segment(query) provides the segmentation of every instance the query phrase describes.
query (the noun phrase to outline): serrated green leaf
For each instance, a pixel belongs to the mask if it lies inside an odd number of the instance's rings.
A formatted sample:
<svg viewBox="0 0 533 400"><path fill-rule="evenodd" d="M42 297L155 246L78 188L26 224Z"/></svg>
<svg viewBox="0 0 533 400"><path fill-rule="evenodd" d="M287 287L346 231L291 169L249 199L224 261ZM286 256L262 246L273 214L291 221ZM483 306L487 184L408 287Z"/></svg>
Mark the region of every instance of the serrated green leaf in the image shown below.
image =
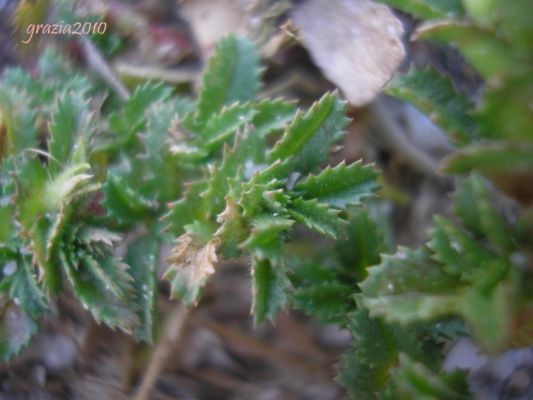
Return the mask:
<svg viewBox="0 0 533 400"><path fill-rule="evenodd" d="M50 138L48 144L48 151L51 157L49 165L49 170L55 172L59 171L62 165L67 163L71 157L76 139L82 135L86 134L91 120L87 102L82 94L69 92L63 92L51 114L50 133Z"/></svg>
<svg viewBox="0 0 533 400"><path fill-rule="evenodd" d="M14 95L21 94L27 96L27 100L35 107L43 107L42 101L48 100L49 96L53 95L53 92L47 88L43 82L34 78L31 74L18 67L5 70L2 75L1 86L3 90L11 90Z"/></svg>
<svg viewBox="0 0 533 400"><path fill-rule="evenodd" d="M196 107L196 103L192 98L188 97L181 96L176 98L175 97L177 114L179 118L184 119L187 114L190 114L194 112Z"/></svg>
<svg viewBox="0 0 533 400"><path fill-rule="evenodd" d="M279 160L269 164L265 164L259 169L255 171L252 171L252 177L246 186L251 187L255 185L267 185L278 188L286 188L289 180L294 178L295 180L302 175L293 169L289 159L282 162Z"/></svg>
<svg viewBox="0 0 533 400"><path fill-rule="evenodd" d="M317 199L305 200L296 197L290 204L287 209L287 210L291 217L298 222L302 223L310 229L311 229L335 239L343 232L346 222L338 216L339 211L332 209L326 204L318 203Z"/></svg>
<svg viewBox="0 0 533 400"><path fill-rule="evenodd" d="M181 165L189 167L193 165L197 165L209 158L210 154L197 143L188 142L184 140L179 140L178 142L174 143L170 146L169 150L174 157L175 161Z"/></svg>
<svg viewBox="0 0 533 400"><path fill-rule="evenodd" d="M128 143L136 132L138 132L144 128L146 123L146 112L151 104L167 99L171 93L171 89L160 83L153 83L149 82L138 86L123 106L120 114L113 114L109 119L109 123L110 129L117 135L113 140L115 146L122 146Z"/></svg>
<svg viewBox="0 0 533 400"><path fill-rule="evenodd" d="M47 182L44 190L42 202L43 204L43 208L49 211L58 211L60 208L69 203L78 195L84 192L84 190L90 182L94 175L89 174L90 165L86 163L69 166L66 168L59 174Z"/></svg>
<svg viewBox="0 0 533 400"><path fill-rule="evenodd" d="M447 274L444 268L431 259L428 251L423 248L416 250L411 250L400 248L396 255L383 255L381 264L368 269L368 276L360 285L363 295L358 295L359 303L370 311L371 317L380 316L391 322L406 324L421 320L430 320L435 318L454 314L459 309L459 301L454 291L459 284L458 278ZM425 279L420 279L421 275Z"/></svg>
<svg viewBox="0 0 533 400"><path fill-rule="evenodd" d="M474 171L496 179L500 178L513 179L514 174L526 173L533 168L533 145L526 142L518 143L503 142L499 143L491 143L475 145L462 149L454 153L446 162L444 169L445 173L458 174Z"/></svg>
<svg viewBox="0 0 533 400"><path fill-rule="evenodd" d="M509 71L508 74L512 74L512 77L506 79L505 84L499 85L494 85L486 89L483 98L479 107L475 114L475 117L485 138L490 139L500 140L502 145L505 145L504 140L518 144L521 142L525 145L530 146L533 139L533 133L531 129L533 122L533 114L527 105L533 100L533 74L530 69L528 72L519 72ZM504 97L507 101L501 102Z"/></svg>
<svg viewBox="0 0 533 400"><path fill-rule="evenodd" d="M262 184L261 185L250 182L244 185L238 204L243 208L243 217L252 217L256 215L261 213L262 209L262 204L264 200L263 195L265 191L271 188L271 186Z"/></svg>
<svg viewBox="0 0 533 400"><path fill-rule="evenodd" d="M427 347L424 346L424 341L425 339L420 332L420 323L411 327L405 327L398 324L384 323L393 339L398 352L407 354L412 358L422 362L435 368L440 368L444 360L442 356L442 348L438 353L438 355L432 354L428 354Z"/></svg>
<svg viewBox="0 0 533 400"><path fill-rule="evenodd" d="M501 261L493 264L481 283L469 289L461 296L458 311L465 320L473 335L485 350L490 351L503 350L511 339L511 333L512 319L516 309L516 286L511 277L501 280L509 268Z"/></svg>
<svg viewBox="0 0 533 400"><path fill-rule="evenodd" d="M290 265L289 265L291 274L290 276L295 288L303 287L322 283L323 282L332 282L337 279L338 270L333 265L324 265L324 263L309 259L308 256L304 258L294 256L289 258Z"/></svg>
<svg viewBox="0 0 533 400"><path fill-rule="evenodd" d="M326 94L304 114L298 113L292 122L286 129L284 134L267 156L270 163L280 160L287 160L292 169L302 173L306 173L314 170L328 158L331 146L339 140L344 133L344 129L349 122L345 115L345 104L334 94Z"/></svg>
<svg viewBox="0 0 533 400"><path fill-rule="evenodd" d="M20 158L16 166L17 170L16 175L17 193L16 200L18 208L18 212L17 219L23 227L29 230L37 218L43 211L46 207L43 200L48 177L47 172L37 157L30 155L26 155Z"/></svg>
<svg viewBox="0 0 533 400"><path fill-rule="evenodd" d="M162 83L156 83L148 82L139 86L138 86L123 106L122 114L124 121L128 123L129 129L136 132L142 125L145 111L151 104L168 99L171 94L172 89L163 85Z"/></svg>
<svg viewBox="0 0 533 400"><path fill-rule="evenodd" d="M228 193L230 188L231 178L236 178L238 179L246 174L246 169L253 165L253 155L258 149L262 147L261 139L252 131L245 129L236 135L234 148L230 150L230 148L226 146L224 150L224 157L221 166L214 169L209 180L207 192L201 194L210 215L218 215L224 209L224 198Z"/></svg>
<svg viewBox="0 0 533 400"><path fill-rule="evenodd" d="M41 257L41 261L45 263L49 262L53 253L61 244L63 238L62 235L68 228L74 213L74 208L70 206L62 207L57 213L53 214L47 213L36 222L34 235L38 229L42 229L41 233L44 245L44 250L43 257Z"/></svg>
<svg viewBox="0 0 533 400"><path fill-rule="evenodd" d="M277 266L283 264L284 257L283 240L282 235L293 225L293 221L284 217L276 216L262 215L252 220L252 230L247 240L242 243L242 247L247 249L258 260L268 260L270 264Z"/></svg>
<svg viewBox="0 0 533 400"><path fill-rule="evenodd" d="M457 297L452 295L439 295L408 293L395 295L385 295L377 297L366 297L359 302L369 310L372 317L382 317L389 322L405 325L422 320L433 320L443 317L453 315L459 309Z"/></svg>
<svg viewBox="0 0 533 400"><path fill-rule="evenodd" d="M387 94L412 103L422 111L433 117L434 121L448 131L452 139L460 143L469 142L477 137L477 127L473 118L469 115L473 110L473 104L462 94L456 91L450 79L441 75L433 69L420 69L412 68L409 72L403 75L396 75L386 87Z"/></svg>
<svg viewBox="0 0 533 400"><path fill-rule="evenodd" d="M139 325L133 329L133 334L136 339L152 344L154 339L154 332L156 328L157 286L157 272L159 248L157 240L152 231L129 245L124 261L130 266L129 271L133 279L133 283L135 290L134 301L138 308Z"/></svg>
<svg viewBox="0 0 533 400"><path fill-rule="evenodd" d="M16 182L13 176L15 172L15 164L13 158L0 160L0 243L4 243L8 241L15 228L13 225L14 220L15 206Z"/></svg>
<svg viewBox="0 0 533 400"><path fill-rule="evenodd" d="M481 237L489 239L492 244L498 248L505 251L509 251L514 247L509 230L502 218L496 210L491 199L487 184L483 179L476 175L473 175L460 183L456 195L456 206L455 211L465 225L473 232Z"/></svg>
<svg viewBox="0 0 533 400"><path fill-rule="evenodd" d="M345 359L345 363L341 368L339 377L342 383L346 385L354 399L365 398L386 398L385 390L390 381L390 368L397 364L399 354L402 352L417 360L425 360L427 357L415 330L408 330L394 324L390 324L380 319L371 318L367 310L359 308L358 310L350 314L348 326L354 340L352 347ZM356 367L350 371L350 366Z"/></svg>
<svg viewBox="0 0 533 400"><path fill-rule="evenodd" d="M322 171L319 175L311 175L304 180L295 185L294 191L307 199L315 199L319 202L343 209L348 205L355 205L360 203L364 199L372 195L373 191L378 188L375 181L378 174L371 166L363 166L360 161L347 166L343 162L333 168L328 167Z"/></svg>
<svg viewBox="0 0 533 400"><path fill-rule="evenodd" d="M418 28L415 35L415 39L427 39L442 42L458 48L465 57L485 78L489 79L506 71L509 63L514 57L512 50L493 30L469 23L443 20L445 21L430 22Z"/></svg>
<svg viewBox="0 0 533 400"><path fill-rule="evenodd" d="M135 191L126 184L120 176L113 175L109 175L106 183L102 186L102 190L104 197L102 204L106 209L110 217L122 224L132 224L153 213L157 208L157 204L142 197L141 194Z"/></svg>
<svg viewBox="0 0 533 400"><path fill-rule="evenodd" d="M242 216L242 211L236 202L232 195L227 195L225 199L226 205L224 211L217 216L216 221L220 226L215 233L215 236L221 239L221 251L224 256L228 258L237 258L240 254L240 244L248 237L248 228L246 219Z"/></svg>
<svg viewBox="0 0 533 400"><path fill-rule="evenodd" d="M430 232L431 240L428 245L435 253L433 257L436 261L442 263L447 272L451 274L460 276L463 281L472 281L476 279L476 275L486 262L492 261L495 255L492 253L465 231L441 217L434 218L434 226Z"/></svg>
<svg viewBox="0 0 533 400"><path fill-rule="evenodd" d="M354 344L353 343L354 351L360 361L371 367L376 367L385 366L393 362L397 357L398 350L395 341L395 339L387 325L382 320L370 318L368 311L364 309L359 309L349 315L349 320L348 327L353 336Z"/></svg>
<svg viewBox="0 0 533 400"><path fill-rule="evenodd" d="M9 293L11 298L18 306L22 308L29 317L35 318L43 312L46 308L46 302L44 296L37 283L36 277L30 262L26 257L19 255L18 259L12 263L16 266L16 270L6 277L9 281ZM4 266L4 274L8 270Z"/></svg>
<svg viewBox="0 0 533 400"><path fill-rule="evenodd" d="M273 321L279 309L284 306L287 301L287 291L290 287L290 282L282 265L273 266L267 259L259 260L254 257L252 264L252 310L254 317L254 323L257 327L266 318Z"/></svg>
<svg viewBox="0 0 533 400"><path fill-rule="evenodd" d="M303 310L309 315L317 318L323 323L337 323L344 324L345 315L355 307L355 303L352 297L355 288L336 282L321 282L323 283L297 289L290 297L291 303L295 308Z"/></svg>
<svg viewBox="0 0 533 400"><path fill-rule="evenodd" d="M91 312L96 321L103 322L111 328L118 327L126 332L130 332L139 322L134 305L129 304L129 297L132 292L131 277L126 270L127 266L119 259L112 254L114 244L120 240L119 236L105 229L88 225L71 224L64 230L60 244L52 256L52 260L60 265L66 276L75 296L87 310Z"/></svg>
<svg viewBox="0 0 533 400"><path fill-rule="evenodd" d="M379 388L383 386L387 378L387 372L386 367L372 367L361 362L353 350L348 350L341 360L339 371L336 378L349 392L350 399L357 400L364 399L373 400L378 399Z"/></svg>
<svg viewBox="0 0 533 400"><path fill-rule="evenodd" d="M145 204L152 212L160 209L162 203L175 199L181 191L181 185L176 164L168 148L169 131L177 117L179 105L172 99L154 101L144 112L144 120L142 124L142 132L138 132L134 137L131 148L123 149L118 156L117 163L110 169L110 173L120 179L123 185L137 193L140 202Z"/></svg>
<svg viewBox="0 0 533 400"><path fill-rule="evenodd" d="M286 102L281 99L275 99L273 100L262 100L255 104L254 108L257 112L251 123L255 130L257 135L261 137L265 137L274 132L284 129L294 117L296 108L294 104Z"/></svg>
<svg viewBox="0 0 533 400"><path fill-rule="evenodd" d="M52 228L52 221L46 216L38 219L32 227L31 236L32 241L31 246L33 253L33 262L40 268L40 275L45 288L51 294L56 294L60 291L62 279L60 265L50 259L51 255L49 250L55 250L63 232L55 228L56 234L56 240L50 236ZM57 227L57 220L53 223Z"/></svg>
<svg viewBox="0 0 533 400"><path fill-rule="evenodd" d="M533 188L530 184L533 172L533 146L528 143L513 143L504 141L499 143L490 143L470 146L454 153L447 161L445 167L445 173L459 174L474 171L493 181L499 189L525 206L533 204Z"/></svg>
<svg viewBox="0 0 533 400"><path fill-rule="evenodd" d="M203 244L207 243L212 240L213 240L217 248L219 244L217 238L214 237L217 227L216 223L210 220L195 220L190 224L184 226L186 234L192 235L199 243Z"/></svg>
<svg viewBox="0 0 533 400"><path fill-rule="evenodd" d="M257 51L248 39L234 36L228 36L218 42L209 61L207 68L203 75L202 86L200 90L195 118L201 125L205 125L211 116L219 112L224 106L228 106L236 102L246 102L254 99L259 89L259 56Z"/></svg>
<svg viewBox="0 0 533 400"><path fill-rule="evenodd" d="M468 181L461 181L454 195L454 202L455 206L454 211L456 215L460 218L462 223L470 230L478 234L482 234L482 232L476 205L476 195ZM478 178L470 178L473 179L480 179Z"/></svg>
<svg viewBox="0 0 533 400"><path fill-rule="evenodd" d="M134 327L138 325L139 321L137 316L130 306L115 297L102 281L93 274L81 267L75 259L75 255L68 250L69 255L65 254L65 250L60 250L58 256L75 295L86 309L91 312L96 321L103 322L111 328L119 327L126 332L131 332ZM114 262L108 266L118 268Z"/></svg>
<svg viewBox="0 0 533 400"><path fill-rule="evenodd" d="M275 216L285 212L287 207L291 200L289 196L285 192L283 188L283 182L273 180L267 184L257 184L255 179L259 174L255 174L250 181L243 184L241 190L241 196L238 203L243 209L243 215L248 218L257 216L264 213L271 214Z"/></svg>
<svg viewBox="0 0 533 400"><path fill-rule="evenodd" d="M127 270L129 267L117 258L110 255L110 250L115 244L121 240L120 236L105 229L95 227L83 226L77 232L76 243L78 247L75 255L78 262L78 268L82 268L96 280L119 300L124 302L128 302L128 296L133 291L132 278Z"/></svg>
<svg viewBox="0 0 533 400"><path fill-rule="evenodd" d="M256 113L253 107L250 103L235 103L229 106L224 106L218 113L211 116L206 125L199 132L201 142L201 146L205 147L209 150L214 150L218 148L235 134L238 129L242 128L245 124L250 122Z"/></svg>
<svg viewBox="0 0 533 400"><path fill-rule="evenodd" d="M420 19L427 19L447 17L452 15L460 17L464 14L464 10L460 0L383 0L379 0L379 2L384 3L392 7L414 16Z"/></svg>
<svg viewBox="0 0 533 400"><path fill-rule="evenodd" d="M291 202L291 198L283 189L267 190L262 193L263 203L266 208L267 212L271 212L274 216L283 214L284 215L287 211L287 207Z"/></svg>
<svg viewBox="0 0 533 400"><path fill-rule="evenodd" d="M26 81L22 82L18 81L12 82L11 79L15 74L6 74L0 83L0 112L5 129L5 138L2 139L1 147L5 155L10 155L17 154L28 148L37 148L37 140L38 132L36 126L36 118L37 114L33 104L33 100L29 93L30 88ZM24 75L21 71L19 75Z"/></svg>
<svg viewBox="0 0 533 400"><path fill-rule="evenodd" d="M94 279L98 281L110 292L117 298L124 302L128 300L128 295L132 292L131 277L126 271L127 266L116 259L108 257L102 260L97 260L90 256L87 255L80 257L80 268L83 267Z"/></svg>
<svg viewBox="0 0 533 400"><path fill-rule="evenodd" d="M459 317L453 317L440 319L437 322L433 321L419 325L418 329L424 337L436 343L445 343L457 340L462 337L467 337L470 335L464 320Z"/></svg>
<svg viewBox="0 0 533 400"><path fill-rule="evenodd" d="M408 399L445 400L466 400L471 398L468 388L467 377L465 371L456 370L452 372L444 372L436 373L423 364L415 361L404 354L400 354L399 364L393 373L393 379L392 392L395 399Z"/></svg>
<svg viewBox="0 0 533 400"><path fill-rule="evenodd" d="M14 210L13 206L0 206L0 242L6 242L11 235L12 227L12 221Z"/></svg>
<svg viewBox="0 0 533 400"><path fill-rule="evenodd" d="M19 353L21 349L28 345L31 339L36 333L38 327L34 320L27 315L20 307L15 304L6 301L6 299L1 299L2 303L0 313L0 360L5 363Z"/></svg>
<svg viewBox="0 0 533 400"><path fill-rule="evenodd" d="M375 219L371 217L368 210L362 207L357 207L349 209L349 218L347 227L345 229L346 235L345 239L336 243L336 251L340 258L347 272L351 273L356 281L360 281L366 277L368 267L379 263L381 259L380 254L386 252L386 247L384 242L382 229L378 225Z"/></svg>
<svg viewBox="0 0 533 400"><path fill-rule="evenodd" d="M453 291L457 285L457 279L446 274L442 267L430 258L428 251L423 248L416 250L400 247L397 253L393 255L382 255L382 260L381 264L368 268L368 277L360 284L363 294L368 297L392 296L405 293L420 293L435 294L448 293ZM419 279L422 275L425 279Z"/></svg>
<svg viewBox="0 0 533 400"><path fill-rule="evenodd" d="M49 111L50 106L54 105L56 94L63 92L69 92L80 94L85 93L89 98L95 91L94 84L85 76L78 73L68 58L63 55L58 48L52 45L47 45L38 61L38 67L40 80L46 83L40 91L39 99L41 103L40 106Z"/></svg>
<svg viewBox="0 0 533 400"><path fill-rule="evenodd" d="M168 132L175 118L179 118L180 110L180 99L171 99L163 101L156 101L148 107L146 114L146 133L139 136L144 146L145 153L138 155L138 158L149 164L150 172L155 173L157 172L156 168L163 164L168 153ZM166 98L164 94L161 98Z"/></svg>
<svg viewBox="0 0 533 400"><path fill-rule="evenodd" d="M191 183L187 188L183 198L173 203L169 204L169 212L162 218L166 223L166 230L177 236L181 235L184 231L184 227L196 220L204 220L207 211L205 203L201 201L200 194L207 189L207 184L204 180Z"/></svg>

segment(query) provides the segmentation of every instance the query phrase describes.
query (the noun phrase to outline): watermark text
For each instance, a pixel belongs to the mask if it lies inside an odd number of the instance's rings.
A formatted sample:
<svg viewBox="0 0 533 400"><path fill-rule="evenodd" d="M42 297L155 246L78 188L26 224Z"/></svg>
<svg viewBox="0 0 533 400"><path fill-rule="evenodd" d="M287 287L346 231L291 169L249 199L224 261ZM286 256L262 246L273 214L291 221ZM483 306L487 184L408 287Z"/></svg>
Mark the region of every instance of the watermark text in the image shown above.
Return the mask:
<svg viewBox="0 0 533 400"><path fill-rule="evenodd" d="M70 24L29 24L26 30L27 36L25 40L21 39L21 43L27 44L31 42L35 35L77 35L104 34L107 29L107 24L104 20L100 22L77 22Z"/></svg>

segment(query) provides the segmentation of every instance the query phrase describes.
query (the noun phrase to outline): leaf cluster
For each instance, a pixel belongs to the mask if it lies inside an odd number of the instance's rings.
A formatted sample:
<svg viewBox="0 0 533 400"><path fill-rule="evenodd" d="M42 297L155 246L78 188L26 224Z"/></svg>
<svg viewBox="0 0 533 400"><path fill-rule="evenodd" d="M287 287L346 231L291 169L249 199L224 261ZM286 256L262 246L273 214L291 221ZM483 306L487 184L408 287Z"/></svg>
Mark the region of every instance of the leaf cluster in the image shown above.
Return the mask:
<svg viewBox="0 0 533 400"><path fill-rule="evenodd" d="M429 233L430 241L417 249L399 248L391 254L376 254L362 267L363 273L353 277L351 289L336 308L344 311L328 322L337 322L351 330L354 344L341 364L339 378L354 398L413 398L456 399L469 398L465 372L442 373L443 345L459 336L469 335L489 354L532 343L530 320L532 307L530 266L533 256L530 237L533 230L531 184L533 153L532 149L531 112L526 110L532 99L532 43L531 26L524 16L532 10L530 2L479 1L385 0L383 2L423 20L413 37L440 42L458 49L485 81L477 99L457 91L451 79L430 68L423 69L411 68L408 73L396 76L386 87L388 94L410 102L432 117L458 148L444 163L443 171L452 174L468 174L459 181L455 198L455 220L437 216ZM307 299L305 290L296 301L297 305L322 319L329 315L316 305L319 297ZM344 274L331 275L327 285L334 286L343 281ZM380 248L373 239L365 242L369 249ZM357 258L352 258L348 266L357 266ZM503 198L502 191L512 199ZM512 206L501 206L514 201Z"/></svg>
<svg viewBox="0 0 533 400"><path fill-rule="evenodd" d="M195 304L220 259L247 255L251 261L255 321L274 318L277 309L285 305L290 287L287 244L296 223L332 238L341 236L346 226L346 206L360 203L376 190L376 171L360 162L323 168L333 146L341 139L346 125L345 106L336 94L327 94L306 111L297 111L293 103L278 99L257 99L261 72L258 53L248 40L231 36L220 41L204 73L197 100L175 94L173 88L150 82L137 86L125 102L107 91L102 81L80 74L51 47L42 55L36 78L18 69L7 70L0 81L0 183L0 294L2 337L0 357L7 361L26 345L37 330L39 318L61 294L73 295L97 321L133 334L137 339L152 342L157 320L156 314L159 255L162 244L173 245L163 277L170 282L170 294L188 305Z"/></svg>
<svg viewBox="0 0 533 400"><path fill-rule="evenodd" d="M339 141L348 122L343 102L334 94L326 94L305 112L295 111L292 104L279 100L255 100L260 72L257 53L248 42L229 38L219 43L204 75L196 108L175 124L176 143L169 148L186 170L189 165L202 166L203 176L189 184L183 197L172 204L165 220L168 231L179 236L166 276L171 282L172 294L190 304L196 302L207 279L214 271L213 265L220 255L227 258L248 254L252 259L253 313L257 324L265 318L273 319L279 307L285 306L289 287L286 241L290 238L295 223L303 224L309 229L332 238L342 235L345 224L342 214L348 205L357 204L374 193L376 173L373 169L358 162L350 165L342 163L334 167L319 168L327 161L331 147Z"/></svg>

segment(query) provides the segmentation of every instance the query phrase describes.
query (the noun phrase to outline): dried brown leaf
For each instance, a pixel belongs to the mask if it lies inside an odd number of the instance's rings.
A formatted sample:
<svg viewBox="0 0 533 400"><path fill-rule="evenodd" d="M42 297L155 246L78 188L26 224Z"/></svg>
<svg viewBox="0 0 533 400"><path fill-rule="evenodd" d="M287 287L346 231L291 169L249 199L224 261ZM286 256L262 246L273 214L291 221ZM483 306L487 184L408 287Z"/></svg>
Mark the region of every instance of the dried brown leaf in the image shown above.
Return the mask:
<svg viewBox="0 0 533 400"><path fill-rule="evenodd" d="M372 100L391 77L403 58L405 53L401 40L403 29L402 25L387 6L368 0L307 0L294 9L290 15L299 32L301 39L314 61L321 69L326 77L341 89L349 101L354 105L362 105Z"/></svg>
<svg viewBox="0 0 533 400"><path fill-rule="evenodd" d="M168 258L169 268L163 277L171 282L172 292L172 297L181 297L185 304L192 304L196 302L201 290L206 283L208 279L215 271L214 265L218 260L216 252L219 245L219 238L212 239L203 246L192 234L184 234L178 238L176 246L172 249Z"/></svg>

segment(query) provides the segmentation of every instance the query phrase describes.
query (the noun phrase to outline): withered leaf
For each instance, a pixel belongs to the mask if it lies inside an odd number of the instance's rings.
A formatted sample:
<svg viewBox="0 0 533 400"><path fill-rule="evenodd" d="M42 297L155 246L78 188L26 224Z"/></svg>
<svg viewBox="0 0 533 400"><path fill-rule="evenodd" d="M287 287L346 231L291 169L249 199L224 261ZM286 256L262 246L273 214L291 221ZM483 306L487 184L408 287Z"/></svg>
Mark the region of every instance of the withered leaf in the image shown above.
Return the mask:
<svg viewBox="0 0 533 400"><path fill-rule="evenodd" d="M171 297L181 298L185 305L190 305L196 303L201 291L209 278L215 271L214 264L219 260L216 253L219 243L219 239L215 238L202 245L193 235L186 233L179 237L176 244L167 260L170 266L163 277L171 282Z"/></svg>
<svg viewBox="0 0 533 400"><path fill-rule="evenodd" d="M387 6L368 0L308 0L303 2L291 12L291 18L298 29L303 44L308 50L313 60L321 69L326 77L341 89L352 105L362 105L372 100L391 77L403 58L405 53L401 40L403 30L402 25Z"/></svg>

